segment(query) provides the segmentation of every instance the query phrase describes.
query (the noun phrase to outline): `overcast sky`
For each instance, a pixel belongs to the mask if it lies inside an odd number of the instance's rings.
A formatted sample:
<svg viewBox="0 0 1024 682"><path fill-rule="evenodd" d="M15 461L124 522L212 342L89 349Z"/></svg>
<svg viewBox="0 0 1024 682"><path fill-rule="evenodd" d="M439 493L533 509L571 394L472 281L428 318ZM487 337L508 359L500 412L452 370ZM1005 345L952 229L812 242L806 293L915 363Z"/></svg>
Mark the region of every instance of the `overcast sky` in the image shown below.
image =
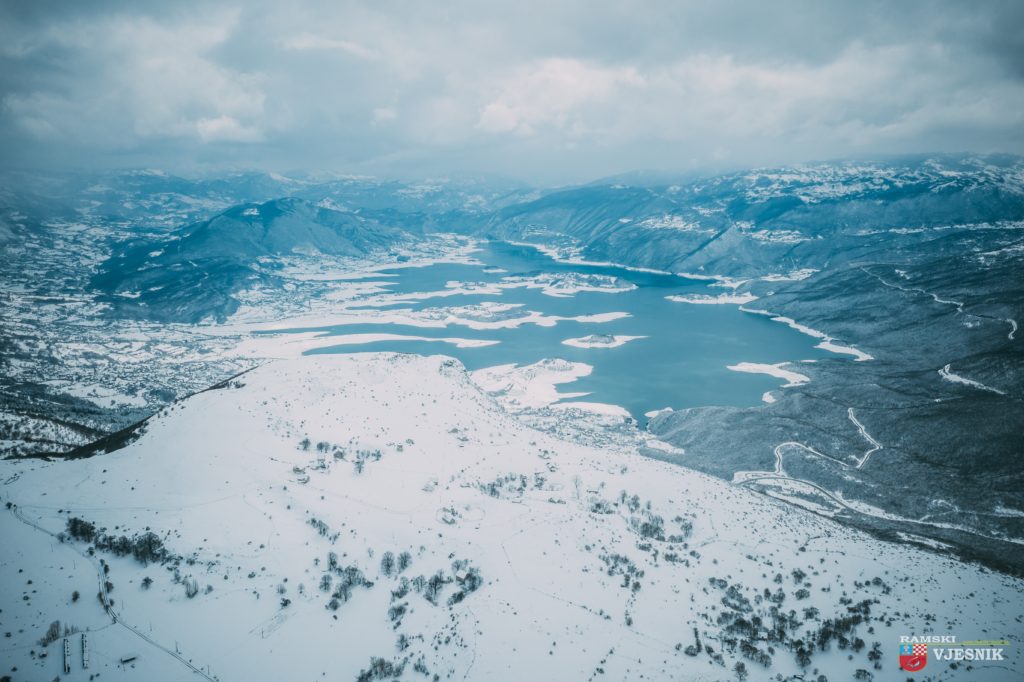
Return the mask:
<svg viewBox="0 0 1024 682"><path fill-rule="evenodd" d="M909 152L945 151L1024 152L1024 2L597 2L586 0L491 2L346 2L337 0L227 4L200 2L65 2L0 0L0 164L23 167L158 167L181 172L235 168L330 170L404 176L489 172L540 182L569 182L635 169L691 170Z"/></svg>

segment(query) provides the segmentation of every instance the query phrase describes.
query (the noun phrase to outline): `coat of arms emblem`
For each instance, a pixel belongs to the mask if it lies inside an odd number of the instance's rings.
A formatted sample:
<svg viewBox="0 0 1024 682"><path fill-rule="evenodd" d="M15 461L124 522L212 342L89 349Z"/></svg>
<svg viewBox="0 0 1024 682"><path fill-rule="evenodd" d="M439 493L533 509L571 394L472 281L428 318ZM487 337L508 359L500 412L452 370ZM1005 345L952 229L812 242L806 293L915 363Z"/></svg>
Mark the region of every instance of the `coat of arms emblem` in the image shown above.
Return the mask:
<svg viewBox="0 0 1024 682"><path fill-rule="evenodd" d="M899 660L901 669L905 671L914 672L924 669L927 664L927 644L900 644Z"/></svg>

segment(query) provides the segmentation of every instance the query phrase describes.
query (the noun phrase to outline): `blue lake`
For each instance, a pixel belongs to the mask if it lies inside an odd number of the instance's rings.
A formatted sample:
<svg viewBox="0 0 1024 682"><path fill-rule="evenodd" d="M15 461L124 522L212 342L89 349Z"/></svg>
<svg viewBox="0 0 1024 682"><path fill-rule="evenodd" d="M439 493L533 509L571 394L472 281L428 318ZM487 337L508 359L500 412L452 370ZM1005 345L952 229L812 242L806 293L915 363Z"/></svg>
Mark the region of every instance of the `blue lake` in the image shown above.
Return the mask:
<svg viewBox="0 0 1024 682"><path fill-rule="evenodd" d="M440 342L394 340L314 349L309 354L390 351L456 357L470 370L507 363L531 364L548 357L587 363L595 368L590 376L560 386L563 392L589 392L585 400L622 405L642 424L645 412L666 407L679 408L712 405L752 406L761 404L763 392L777 388L784 382L774 377L730 371L726 367L740 362L773 363L819 358L830 355L814 347L816 341L764 316L742 312L736 305L695 305L665 300L667 295L720 294L727 290L710 287L704 282L671 275L633 271L622 267L563 264L529 247L489 241L474 255L483 265L441 263L425 267L400 267L386 271L392 293L442 292L448 282L501 283L504 278L569 273L606 275L635 284L635 289L619 293L581 292L564 298L546 295L539 289L509 288L496 295L452 295L384 307L411 310L477 304L487 301L524 304L517 314L535 310L546 315L570 317L622 311L631 317L600 323L561 321L549 328L527 323L516 328L476 330L460 325L432 328L395 324L362 323L288 329L284 332L320 331L327 335L386 333L425 337L454 337L500 341L497 345L464 349ZM564 340L593 334L646 336L614 348L578 348L562 344ZM499 268L507 272L487 272Z"/></svg>

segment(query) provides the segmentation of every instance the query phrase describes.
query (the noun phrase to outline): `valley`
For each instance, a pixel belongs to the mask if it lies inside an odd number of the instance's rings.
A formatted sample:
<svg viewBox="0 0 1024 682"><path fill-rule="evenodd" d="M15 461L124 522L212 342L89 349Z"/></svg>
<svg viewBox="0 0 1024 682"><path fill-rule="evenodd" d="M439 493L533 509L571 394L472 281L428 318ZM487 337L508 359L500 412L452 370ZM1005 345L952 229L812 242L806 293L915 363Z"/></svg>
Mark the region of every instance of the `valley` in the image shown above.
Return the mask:
<svg viewBox="0 0 1024 682"><path fill-rule="evenodd" d="M112 677L239 679L296 674L303 679L477 678L897 679L896 639L925 630L1000 641L1019 639L1024 501L1021 496L1022 354L1017 322L1024 319L1024 173L1014 157L947 158L764 170L659 185L616 178L577 188L540 190L481 181L410 184L361 178L294 178L245 174L215 181L137 172L41 184L9 177L1 200L0 410L2 522L14 552L0 563L5 593L0 620L16 679L51 679L58 667L55 644L38 644L52 622L89 632L93 671ZM1000 680L1020 673L1013 661L972 665L971 679ZM964 674L959 665L931 670L937 680Z"/></svg>

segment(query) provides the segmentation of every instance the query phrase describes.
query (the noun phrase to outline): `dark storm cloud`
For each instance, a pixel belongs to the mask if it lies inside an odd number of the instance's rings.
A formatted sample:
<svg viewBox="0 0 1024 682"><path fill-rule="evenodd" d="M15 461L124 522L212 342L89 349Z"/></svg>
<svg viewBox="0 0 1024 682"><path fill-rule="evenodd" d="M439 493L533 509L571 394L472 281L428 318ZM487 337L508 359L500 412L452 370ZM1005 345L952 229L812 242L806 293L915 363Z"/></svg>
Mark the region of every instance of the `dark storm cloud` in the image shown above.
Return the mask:
<svg viewBox="0 0 1024 682"><path fill-rule="evenodd" d="M398 174L488 171L543 180L579 179L641 167L680 169L919 151L1022 151L1024 144L1024 4L1007 3L737 3L623 2L570 2L473 3L316 2L213 5L206 3L3 3L0 18L0 137L6 165L35 166L153 165L178 169L235 167L329 169Z"/></svg>

